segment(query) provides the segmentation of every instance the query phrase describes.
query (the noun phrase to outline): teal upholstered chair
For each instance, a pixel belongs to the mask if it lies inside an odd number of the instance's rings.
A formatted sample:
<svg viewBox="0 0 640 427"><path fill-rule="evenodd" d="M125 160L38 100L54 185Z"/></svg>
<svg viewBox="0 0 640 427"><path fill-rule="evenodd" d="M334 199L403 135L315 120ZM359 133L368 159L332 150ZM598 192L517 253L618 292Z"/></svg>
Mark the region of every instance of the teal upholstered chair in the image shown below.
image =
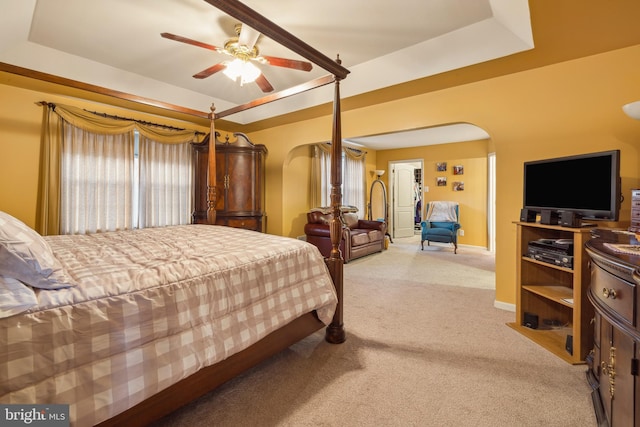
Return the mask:
<svg viewBox="0 0 640 427"><path fill-rule="evenodd" d="M457 232L461 227L459 220L459 205L455 202L443 202L435 201L427 204L426 209L426 220L421 223L422 230L421 241L421 249L424 250L424 240L429 246L430 242L451 243L454 247L454 254L457 254Z"/></svg>

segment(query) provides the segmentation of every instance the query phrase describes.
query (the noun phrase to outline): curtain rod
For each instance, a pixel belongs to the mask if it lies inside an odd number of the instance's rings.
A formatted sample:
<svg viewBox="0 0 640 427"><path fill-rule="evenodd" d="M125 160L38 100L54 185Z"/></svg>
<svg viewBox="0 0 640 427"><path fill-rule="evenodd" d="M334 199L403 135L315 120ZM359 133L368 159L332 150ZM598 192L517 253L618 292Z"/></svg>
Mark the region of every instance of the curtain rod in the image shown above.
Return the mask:
<svg viewBox="0 0 640 427"><path fill-rule="evenodd" d="M181 128L169 125L160 124L152 122L136 119L130 118L93 111L83 109L83 110L92 114L107 118L115 119L116 120L131 121L145 125L149 125L163 128L172 130L176 130L181 131L186 130L186 128ZM57 105L54 103L50 103L45 101L41 101L36 103L38 106L47 105L50 107L54 107ZM194 130L194 133L198 135L205 135L205 133L200 131Z"/></svg>
<svg viewBox="0 0 640 427"><path fill-rule="evenodd" d="M347 149L361 153L368 154L368 152L367 151L363 149L350 146L344 145L343 144L343 149ZM347 140L343 140L343 143L345 144L349 144L349 141ZM328 144L327 145L331 146L331 142L329 141L324 143Z"/></svg>

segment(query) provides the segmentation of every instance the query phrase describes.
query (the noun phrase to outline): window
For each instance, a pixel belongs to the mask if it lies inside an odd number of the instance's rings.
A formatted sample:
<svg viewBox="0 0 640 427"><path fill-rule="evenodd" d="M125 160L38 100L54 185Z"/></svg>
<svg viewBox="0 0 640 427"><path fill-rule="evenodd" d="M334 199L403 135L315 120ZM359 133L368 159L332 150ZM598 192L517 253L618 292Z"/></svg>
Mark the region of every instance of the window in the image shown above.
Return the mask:
<svg viewBox="0 0 640 427"><path fill-rule="evenodd" d="M61 197L61 234L77 234L168 225L185 224L190 222L193 180L191 147L189 143L165 144L154 141L135 131L114 135L95 134L65 123L62 147Z"/></svg>
<svg viewBox="0 0 640 427"><path fill-rule="evenodd" d="M365 153L351 148L345 148L342 152L342 204L356 206L358 209L358 213L361 218L366 214L365 197ZM316 206L331 206L331 201L330 197L331 191L330 148L327 144L316 144L315 149L315 166L311 173L316 176L311 180L320 186L320 194L315 196L316 200L312 200L312 204Z"/></svg>

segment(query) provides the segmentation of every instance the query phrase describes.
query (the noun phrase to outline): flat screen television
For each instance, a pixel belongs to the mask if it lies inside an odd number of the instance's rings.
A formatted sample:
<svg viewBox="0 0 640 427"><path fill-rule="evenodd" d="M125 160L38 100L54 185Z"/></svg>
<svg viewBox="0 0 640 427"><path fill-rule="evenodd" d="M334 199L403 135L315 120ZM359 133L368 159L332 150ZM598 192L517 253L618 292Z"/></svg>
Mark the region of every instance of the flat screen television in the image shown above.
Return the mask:
<svg viewBox="0 0 640 427"><path fill-rule="evenodd" d="M608 151L526 162L524 164L524 208L532 210L539 213L543 210L562 211L571 211L586 219L618 221L621 197L620 162L620 150Z"/></svg>

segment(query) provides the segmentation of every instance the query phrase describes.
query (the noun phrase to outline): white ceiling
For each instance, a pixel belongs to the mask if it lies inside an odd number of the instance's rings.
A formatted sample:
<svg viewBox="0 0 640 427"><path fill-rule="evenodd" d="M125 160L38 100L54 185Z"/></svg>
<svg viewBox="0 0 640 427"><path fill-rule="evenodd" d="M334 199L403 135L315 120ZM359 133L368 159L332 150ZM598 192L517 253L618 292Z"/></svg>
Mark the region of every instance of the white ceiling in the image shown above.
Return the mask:
<svg viewBox="0 0 640 427"><path fill-rule="evenodd" d="M350 138L345 142L377 150L416 147L430 145L489 139L490 135L480 127L467 123L452 124L418 129L407 131L361 137L357 138Z"/></svg>
<svg viewBox="0 0 640 427"><path fill-rule="evenodd" d="M264 95L254 83L240 86L220 72L206 79L194 79L192 75L228 58L224 54L160 37L160 32L168 32L220 47L232 36L236 21L202 0L0 0L0 62L6 63L207 113L213 102L219 112ZM403 0L395 6L387 0L325 0L318 2L283 0L245 0L244 3L329 57L341 56L342 64L352 72L341 85L341 93L344 98L505 56L533 48L528 0ZM227 117L230 121L245 124L329 102L332 98L332 87L325 87ZM327 74L316 66L310 73L265 65L259 65L265 76L275 88L276 92ZM262 54L292 59L304 59L263 36L257 42ZM364 141L384 147L383 136L376 136L374 140ZM415 138L416 132L406 133L402 137ZM459 139L460 135L452 135L449 140Z"/></svg>

